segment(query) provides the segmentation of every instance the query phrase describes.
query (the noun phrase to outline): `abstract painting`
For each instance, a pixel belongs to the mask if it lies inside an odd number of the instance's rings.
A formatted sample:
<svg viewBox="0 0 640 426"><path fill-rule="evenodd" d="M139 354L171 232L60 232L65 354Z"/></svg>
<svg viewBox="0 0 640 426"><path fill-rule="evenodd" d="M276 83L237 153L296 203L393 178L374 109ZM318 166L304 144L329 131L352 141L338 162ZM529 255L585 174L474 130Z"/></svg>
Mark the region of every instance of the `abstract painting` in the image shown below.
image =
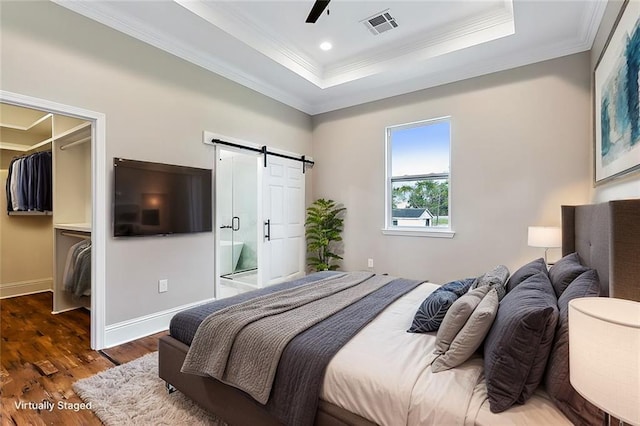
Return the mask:
<svg viewBox="0 0 640 426"><path fill-rule="evenodd" d="M604 48L595 70L595 183L598 184L608 180L640 169L640 1L627 1L623 7L617 22Z"/></svg>

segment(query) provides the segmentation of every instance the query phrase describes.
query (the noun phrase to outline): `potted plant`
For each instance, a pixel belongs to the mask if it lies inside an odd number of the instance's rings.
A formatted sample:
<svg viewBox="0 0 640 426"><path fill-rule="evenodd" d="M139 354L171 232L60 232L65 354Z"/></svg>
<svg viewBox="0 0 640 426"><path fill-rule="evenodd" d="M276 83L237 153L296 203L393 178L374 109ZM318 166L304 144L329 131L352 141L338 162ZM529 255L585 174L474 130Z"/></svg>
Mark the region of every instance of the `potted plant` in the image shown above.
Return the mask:
<svg viewBox="0 0 640 426"><path fill-rule="evenodd" d="M346 208L337 206L334 200L326 200L321 198L313 202L311 206L307 208L307 218L305 224L308 256L307 261L309 268L313 271L335 270L339 267L338 263L332 263L343 258L336 253L336 243L342 241L341 235L343 228L343 215Z"/></svg>

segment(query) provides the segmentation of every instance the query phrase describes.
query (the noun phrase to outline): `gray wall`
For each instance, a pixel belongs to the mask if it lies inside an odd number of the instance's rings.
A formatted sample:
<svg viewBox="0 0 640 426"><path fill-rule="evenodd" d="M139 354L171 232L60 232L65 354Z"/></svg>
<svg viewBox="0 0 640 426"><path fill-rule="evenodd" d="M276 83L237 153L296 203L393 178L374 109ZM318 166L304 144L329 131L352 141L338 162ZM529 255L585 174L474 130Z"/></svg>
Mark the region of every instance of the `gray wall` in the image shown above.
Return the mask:
<svg viewBox="0 0 640 426"><path fill-rule="evenodd" d="M202 132L206 130L307 155L311 155L311 122L307 115L49 2L1 2L2 67L1 88L5 90L100 112L106 114L108 188L106 204L111 207L112 157L118 157L210 168L213 163L213 147L201 144ZM161 238L115 239L108 237L106 248L106 321L108 325L213 297L214 238L212 233ZM158 294L157 280L169 278L169 292ZM111 222L111 210L106 215Z"/></svg>
<svg viewBox="0 0 640 426"><path fill-rule="evenodd" d="M527 225L560 225L560 205L589 202L590 182L590 98L590 55L583 53L320 115L313 118L314 172L314 197L329 197L347 206L344 237L345 253L344 270L367 269L367 258L374 258L375 271L439 282L461 277L478 275L499 263L504 263L512 270L527 261L543 255L543 250L527 247ZM452 116L452 164L451 168L452 222L456 235L451 239L382 235L381 230L384 224L384 127L447 115Z"/></svg>
<svg viewBox="0 0 640 426"><path fill-rule="evenodd" d="M640 172L636 172L611 181L593 188L592 195L593 202L601 202L615 199L634 198L640 197ZM592 47L590 60L591 70L594 71L606 43L622 7L623 2L618 0L610 0L605 11L605 13ZM590 115L592 132L589 143L593 144L594 139L593 128L594 130L593 113ZM591 158L592 182L593 180L593 151L592 149Z"/></svg>

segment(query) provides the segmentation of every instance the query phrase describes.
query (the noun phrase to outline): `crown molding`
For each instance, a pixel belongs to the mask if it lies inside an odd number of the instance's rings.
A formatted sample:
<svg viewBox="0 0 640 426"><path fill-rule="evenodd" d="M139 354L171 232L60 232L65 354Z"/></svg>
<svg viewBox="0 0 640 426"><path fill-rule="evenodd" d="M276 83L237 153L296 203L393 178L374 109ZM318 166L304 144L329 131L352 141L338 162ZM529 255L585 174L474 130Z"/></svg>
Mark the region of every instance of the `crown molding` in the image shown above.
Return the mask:
<svg viewBox="0 0 640 426"><path fill-rule="evenodd" d="M582 52L589 50L591 46L585 46L584 41L576 40L569 42L557 43L537 49L524 51L505 57L497 58L493 57L470 65L443 70L439 70L433 73L423 75L404 83L402 87L392 84L377 88L375 92L370 91L334 98L329 101L321 103L316 103L310 111L312 116L337 110L356 106L371 102L379 101L396 96L404 95L415 92L490 74Z"/></svg>
<svg viewBox="0 0 640 426"><path fill-rule="evenodd" d="M221 5L214 2L205 2L189 0L172 0L176 3L235 38L287 68L319 87L322 87L322 66L298 50L290 48L288 43L277 34L266 29L257 21L239 12L232 2L225 2Z"/></svg>
<svg viewBox="0 0 640 426"><path fill-rule="evenodd" d="M589 50L592 46L606 9L607 1L591 1L586 3L586 8L581 21L579 37Z"/></svg>
<svg viewBox="0 0 640 426"><path fill-rule="evenodd" d="M501 38L515 33L515 27L511 0L507 0L504 6L474 17L448 24L430 32L423 33L417 38L399 45L391 47L376 55L362 55L348 61L328 67L325 73L324 87L330 87L379 73L394 68L410 59L413 62L425 60Z"/></svg>
<svg viewBox="0 0 640 426"><path fill-rule="evenodd" d="M308 113L312 106L303 100L269 84L258 78L216 59L212 56L188 46L176 39L168 36L143 22L105 6L104 2L93 2L82 0L50 0L55 3L70 10L144 42L214 73L301 111Z"/></svg>

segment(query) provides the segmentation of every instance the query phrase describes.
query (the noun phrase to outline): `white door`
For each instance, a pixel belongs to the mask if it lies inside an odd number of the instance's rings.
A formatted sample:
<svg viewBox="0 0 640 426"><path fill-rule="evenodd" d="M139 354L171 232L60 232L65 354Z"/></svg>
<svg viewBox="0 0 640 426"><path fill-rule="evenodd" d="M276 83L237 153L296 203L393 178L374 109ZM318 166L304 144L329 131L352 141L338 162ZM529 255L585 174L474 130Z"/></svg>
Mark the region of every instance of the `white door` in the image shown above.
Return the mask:
<svg viewBox="0 0 640 426"><path fill-rule="evenodd" d="M263 286L269 285L304 276L306 250L304 222L305 221L304 196L305 184L302 169L302 162L268 155L267 160L267 165L263 173L263 208L264 228L263 261L260 266Z"/></svg>

